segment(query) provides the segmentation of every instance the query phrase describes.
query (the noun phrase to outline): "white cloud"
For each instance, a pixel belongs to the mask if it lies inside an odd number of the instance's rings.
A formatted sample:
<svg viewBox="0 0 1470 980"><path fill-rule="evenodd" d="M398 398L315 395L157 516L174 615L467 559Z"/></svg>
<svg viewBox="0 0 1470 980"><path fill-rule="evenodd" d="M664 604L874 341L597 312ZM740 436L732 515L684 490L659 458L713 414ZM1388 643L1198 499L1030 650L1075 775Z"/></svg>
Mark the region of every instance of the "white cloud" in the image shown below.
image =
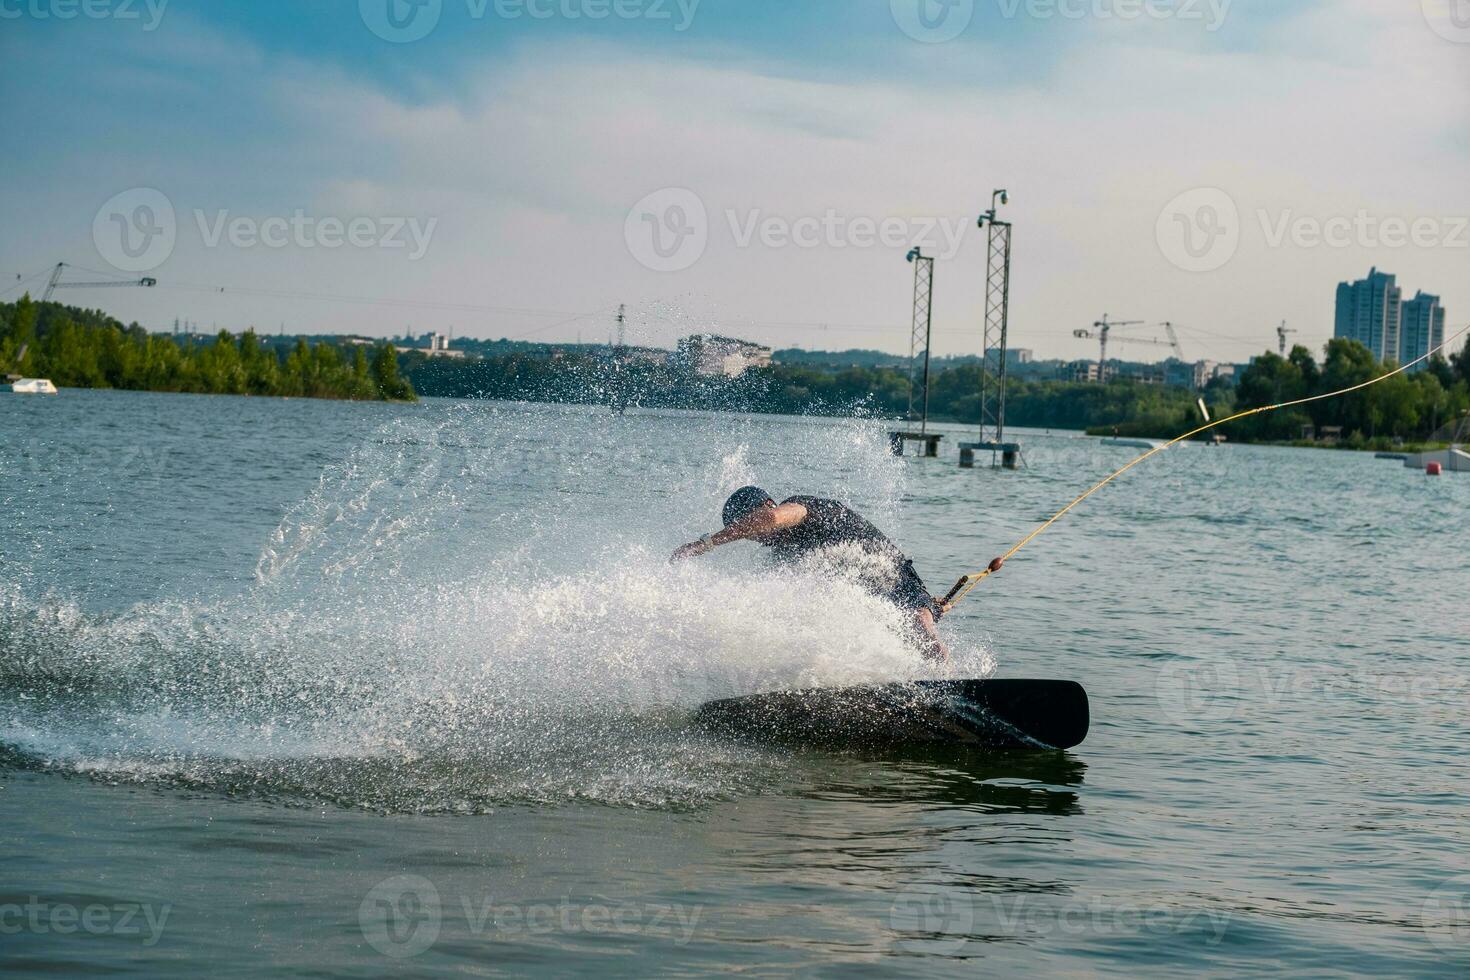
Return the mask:
<svg viewBox="0 0 1470 980"><path fill-rule="evenodd" d="M439 218L428 257L410 267L392 256L340 253L232 263L179 248L178 267L234 282L243 273L276 276L278 288L574 311L679 298L681 308L715 312L738 330L776 344L905 346L909 280L902 249L739 249L724 222L727 208L793 220L803 216L935 217L972 222L996 185L1011 188L1017 231L1012 343L1052 355L1084 356L1090 348L1069 335L1106 311L1234 335L1241 344L1196 337L1191 354L1242 358L1269 344L1275 324L1286 317L1314 342L1329 334L1333 285L1375 263L1397 270L1407 286L1441 291L1456 318L1470 317L1464 251L1266 249L1254 213L1421 215L1468 214L1464 50L1430 33L1419 14L1358 0L1272 20L1249 50L1178 32L1066 25L1070 49L1047 72L992 88L821 81L595 44L531 44L470 74L453 102L412 100L300 62L235 66L235 90L282 113L281 180L301 158L329 177L309 179L281 206ZM1153 240L1158 209L1182 190L1217 185L1235 198L1247 220L1241 252L1217 274L1189 275L1168 264ZM688 272L658 276L638 265L623 243L624 218L631 203L665 185L691 188L703 198L715 222L707 254ZM963 252L940 267L936 319L940 352L974 351L978 343L984 244L974 232ZM312 310L342 328L398 329L403 311ZM750 321L892 324L891 333L740 327ZM501 335L549 320L463 317L459 329ZM415 325L445 325L448 314L425 312ZM181 166L207 165L185 152Z"/></svg>

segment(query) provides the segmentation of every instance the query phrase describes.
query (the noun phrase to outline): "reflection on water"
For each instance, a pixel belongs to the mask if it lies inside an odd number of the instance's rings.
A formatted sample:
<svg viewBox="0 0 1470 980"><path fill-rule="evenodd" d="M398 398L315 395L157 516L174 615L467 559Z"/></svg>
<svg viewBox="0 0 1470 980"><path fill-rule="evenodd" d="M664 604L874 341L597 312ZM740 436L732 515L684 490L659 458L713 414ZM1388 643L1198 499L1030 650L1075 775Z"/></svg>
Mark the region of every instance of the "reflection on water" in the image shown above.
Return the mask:
<svg viewBox="0 0 1470 980"><path fill-rule="evenodd" d="M993 813L1011 812L1071 815L1082 813L1077 788L1082 785L1086 764L1073 753L1049 751L988 752L959 748L949 750L930 747L896 752L856 754L840 756L846 763L835 781L814 783L807 791L815 798L858 800Z"/></svg>

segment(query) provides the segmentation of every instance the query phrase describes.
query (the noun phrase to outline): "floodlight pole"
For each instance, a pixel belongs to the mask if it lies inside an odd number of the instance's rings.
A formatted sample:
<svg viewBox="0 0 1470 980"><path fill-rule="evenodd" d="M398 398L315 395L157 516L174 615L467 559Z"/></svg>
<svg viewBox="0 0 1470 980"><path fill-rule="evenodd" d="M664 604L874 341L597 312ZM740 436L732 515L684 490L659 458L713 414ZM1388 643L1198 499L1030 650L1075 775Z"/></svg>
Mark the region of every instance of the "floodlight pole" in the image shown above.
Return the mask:
<svg viewBox="0 0 1470 980"><path fill-rule="evenodd" d="M987 257L986 299L981 380L981 442L1004 443L1007 364L1009 288L1011 258L1012 224L997 218L998 206L1008 203L1008 194L1003 188L993 192L991 208L979 217L979 227L989 229ZM992 365L994 355L994 385L989 383Z"/></svg>
<svg viewBox="0 0 1470 980"><path fill-rule="evenodd" d="M974 468L976 451L991 451L993 468L996 464L996 453L1000 454L1000 467L1014 469L1023 462L1020 443L1005 442L1005 421L1008 339L1009 285L1011 261L1012 224L998 218L998 207L1008 204L1008 192L1002 188L993 191L990 209L981 215L978 222L980 228L988 228L986 295L980 386L980 440L975 443L961 443L960 465L964 468Z"/></svg>
<svg viewBox="0 0 1470 980"><path fill-rule="evenodd" d="M921 435L927 435L927 418L929 409L930 372L932 329L932 307L934 276L934 257L923 256L921 248L914 248L907 254L907 261L915 265L915 279L912 318L909 382L909 420L914 418L916 399L916 381L920 374L918 366L918 353L922 343L923 359L922 372Z"/></svg>

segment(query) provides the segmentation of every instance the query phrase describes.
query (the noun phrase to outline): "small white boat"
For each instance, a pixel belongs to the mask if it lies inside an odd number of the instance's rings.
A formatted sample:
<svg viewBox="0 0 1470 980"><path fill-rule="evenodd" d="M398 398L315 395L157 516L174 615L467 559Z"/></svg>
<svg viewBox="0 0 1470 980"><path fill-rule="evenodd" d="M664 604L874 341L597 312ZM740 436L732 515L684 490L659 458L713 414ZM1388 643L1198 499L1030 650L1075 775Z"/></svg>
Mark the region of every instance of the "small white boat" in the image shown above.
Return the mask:
<svg viewBox="0 0 1470 980"><path fill-rule="evenodd" d="M58 394L58 389L49 379L18 378L0 385L0 391L6 391L19 394Z"/></svg>

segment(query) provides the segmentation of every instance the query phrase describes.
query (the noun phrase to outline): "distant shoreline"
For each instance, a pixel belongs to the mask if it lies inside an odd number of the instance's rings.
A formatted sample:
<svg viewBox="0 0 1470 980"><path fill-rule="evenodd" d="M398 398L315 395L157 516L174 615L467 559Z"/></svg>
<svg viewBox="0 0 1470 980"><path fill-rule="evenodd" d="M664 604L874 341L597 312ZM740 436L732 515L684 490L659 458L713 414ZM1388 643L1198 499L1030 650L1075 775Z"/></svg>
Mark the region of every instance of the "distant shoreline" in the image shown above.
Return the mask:
<svg viewBox="0 0 1470 980"><path fill-rule="evenodd" d="M240 397L264 401L318 401L343 403L412 405L425 401L478 402L611 409L609 404L598 402L468 395L428 395L412 399L371 399L326 395L317 396L122 388L99 386L58 386L61 393L91 391L140 393L145 394ZM1443 451L1460 444L1448 442L1418 442L1395 445L1381 437L1355 446L1347 441L1332 443L1297 440L1231 440L1232 444L1372 453L1393 452L1407 455ZM839 414L828 412L791 413L750 407L726 408L700 406L630 405L629 409L680 411L708 414L730 414L796 418L857 419L881 425L896 431L919 424L917 420L906 420L854 413ZM1108 427L1077 428L1015 423L1015 428L1073 433L1090 438L1110 438L1113 434ZM928 421L930 425L973 426L974 422L947 416L933 416ZM1167 442L1177 437L1173 435L1142 435L1130 432L1121 434L1128 438Z"/></svg>

